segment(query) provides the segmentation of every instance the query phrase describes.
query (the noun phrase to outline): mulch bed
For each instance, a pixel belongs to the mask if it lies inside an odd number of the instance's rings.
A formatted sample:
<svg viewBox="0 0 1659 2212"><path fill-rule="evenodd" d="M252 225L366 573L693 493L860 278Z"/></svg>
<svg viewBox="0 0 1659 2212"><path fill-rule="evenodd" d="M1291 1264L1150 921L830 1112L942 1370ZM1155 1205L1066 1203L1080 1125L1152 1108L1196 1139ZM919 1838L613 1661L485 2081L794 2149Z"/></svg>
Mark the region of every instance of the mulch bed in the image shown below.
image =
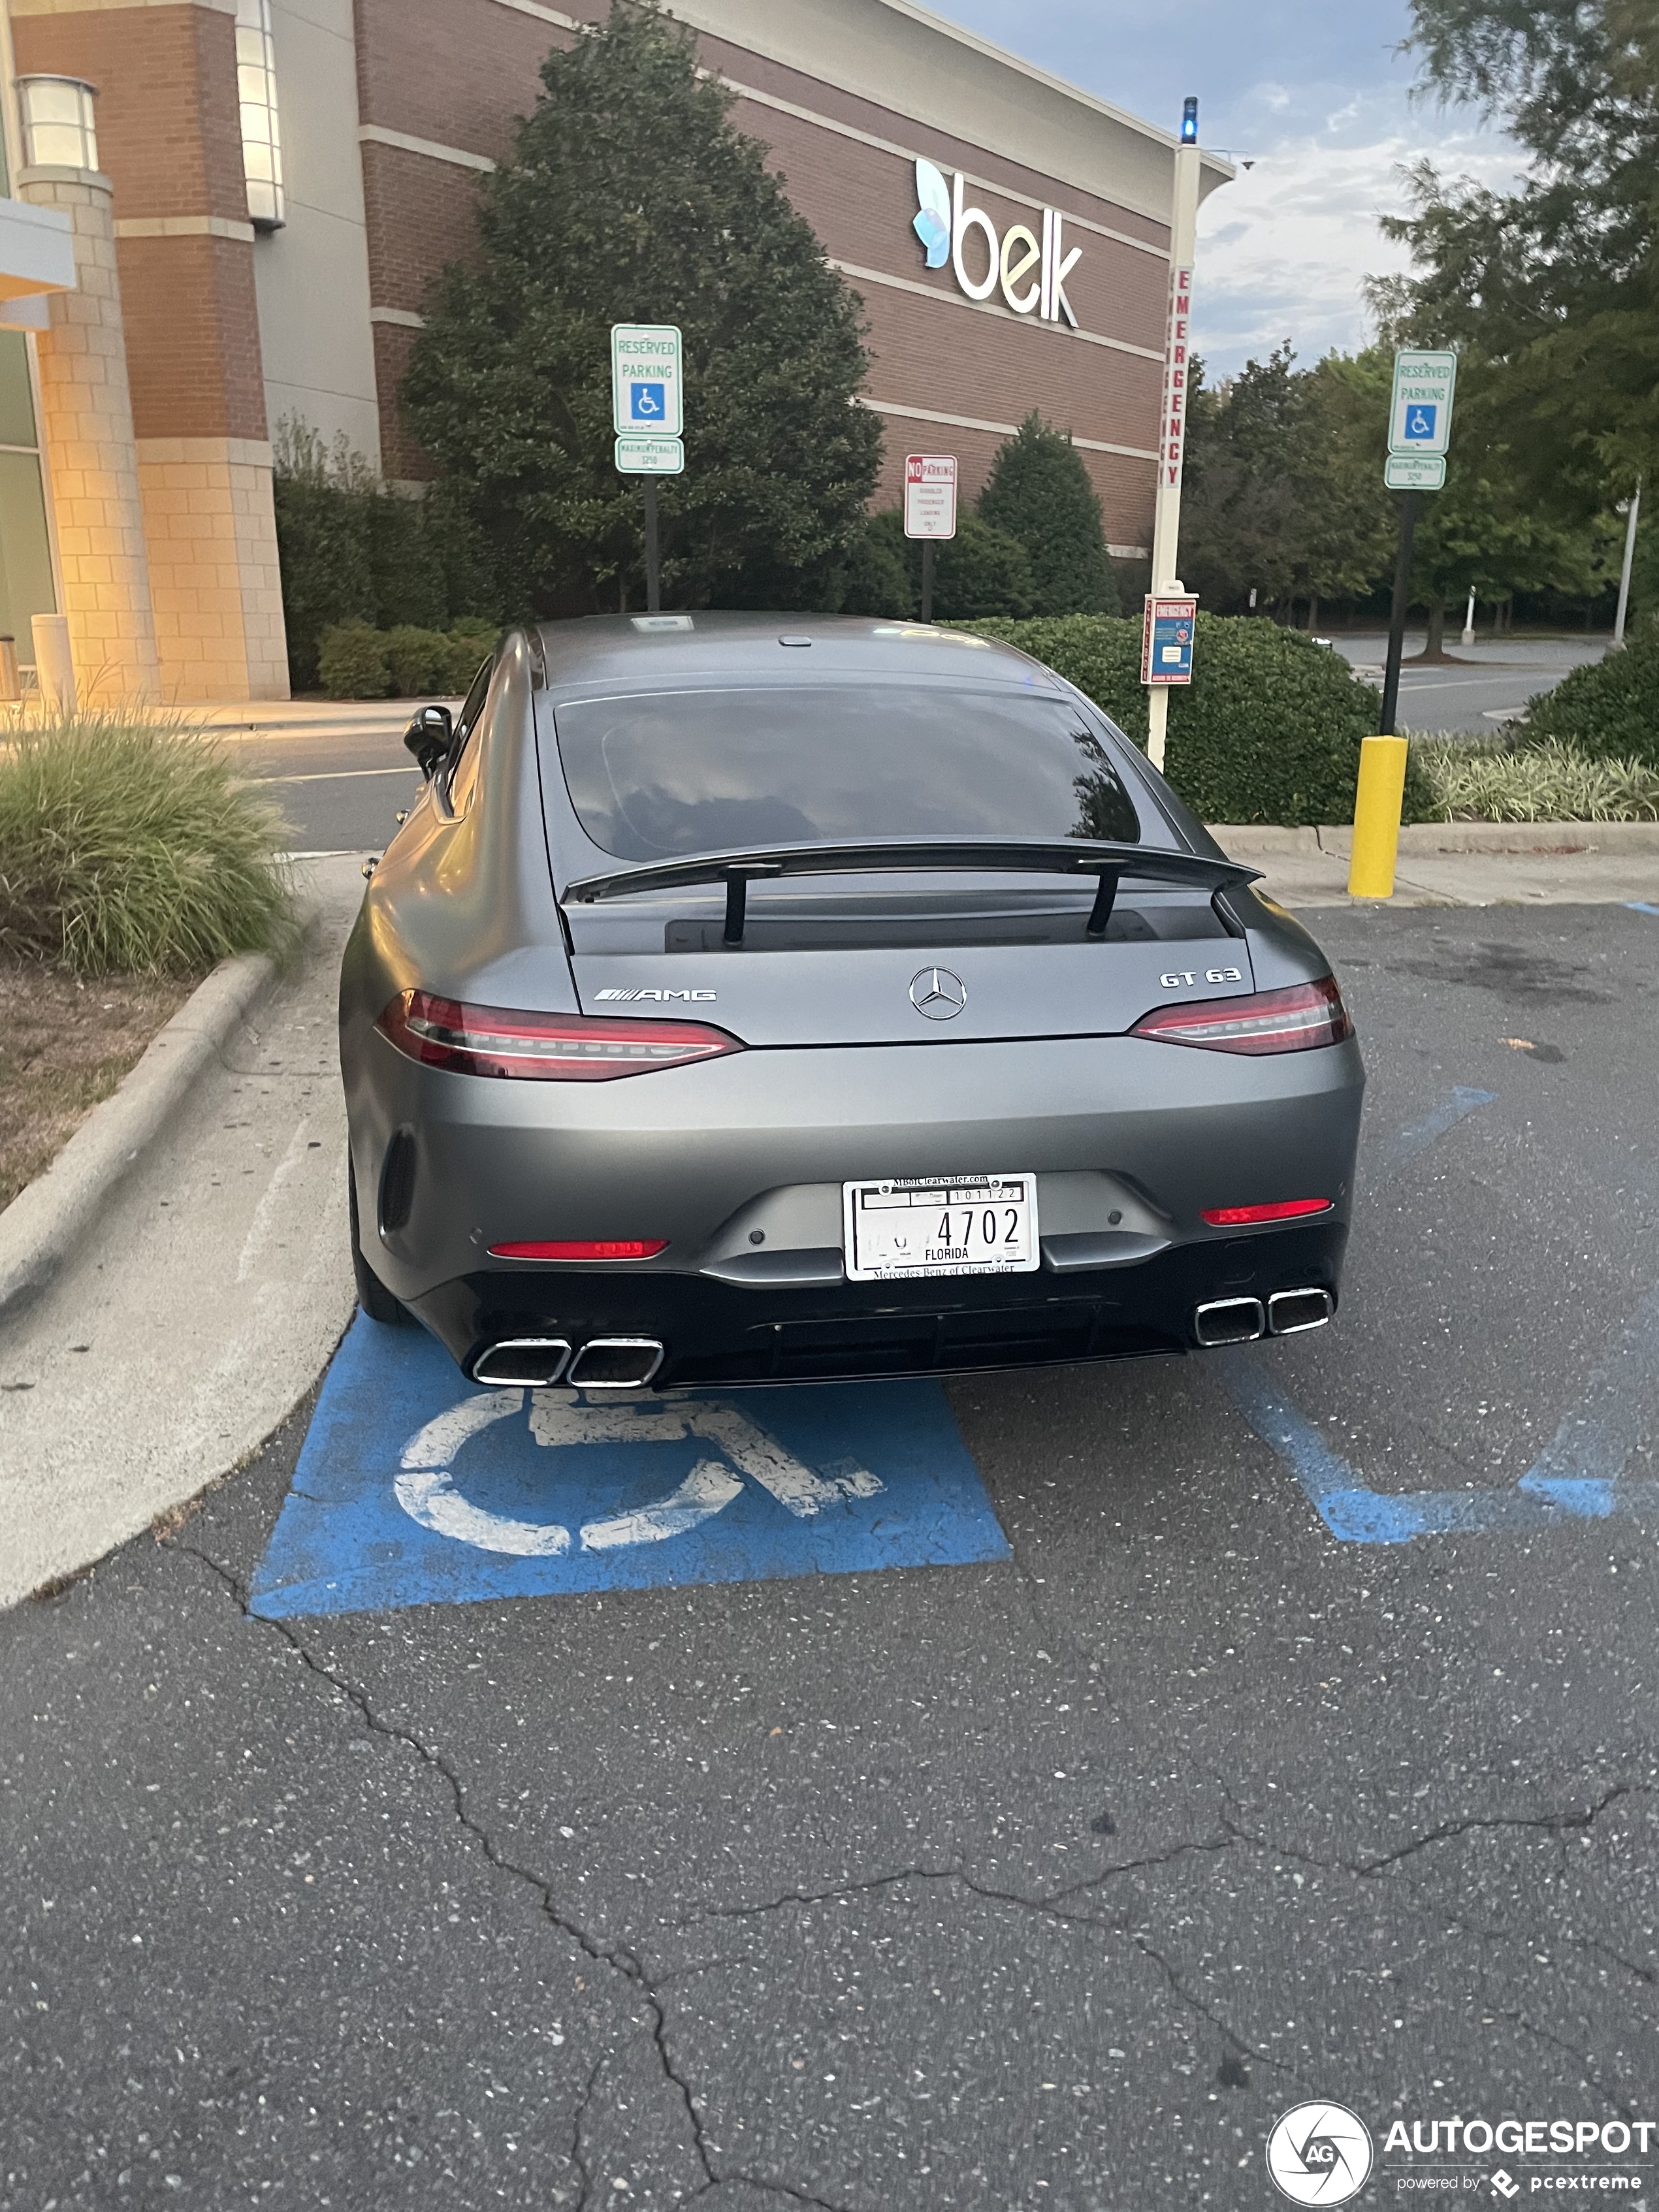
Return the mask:
<svg viewBox="0 0 1659 2212"><path fill-rule="evenodd" d="M92 1108L112 1091L157 1032L185 1001L200 978L82 977L38 963L0 960L0 1207L46 1167Z"/></svg>

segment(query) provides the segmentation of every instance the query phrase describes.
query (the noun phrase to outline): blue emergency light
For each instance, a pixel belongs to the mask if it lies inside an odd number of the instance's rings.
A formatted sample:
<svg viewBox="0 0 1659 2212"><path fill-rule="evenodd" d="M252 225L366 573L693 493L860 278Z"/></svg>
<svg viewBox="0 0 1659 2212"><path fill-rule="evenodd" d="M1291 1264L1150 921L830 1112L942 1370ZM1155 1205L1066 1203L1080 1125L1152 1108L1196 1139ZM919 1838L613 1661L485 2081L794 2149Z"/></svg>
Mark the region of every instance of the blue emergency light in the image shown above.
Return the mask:
<svg viewBox="0 0 1659 2212"><path fill-rule="evenodd" d="M1196 96L1188 96L1184 100L1180 138L1182 144L1196 144L1198 137L1198 100Z"/></svg>

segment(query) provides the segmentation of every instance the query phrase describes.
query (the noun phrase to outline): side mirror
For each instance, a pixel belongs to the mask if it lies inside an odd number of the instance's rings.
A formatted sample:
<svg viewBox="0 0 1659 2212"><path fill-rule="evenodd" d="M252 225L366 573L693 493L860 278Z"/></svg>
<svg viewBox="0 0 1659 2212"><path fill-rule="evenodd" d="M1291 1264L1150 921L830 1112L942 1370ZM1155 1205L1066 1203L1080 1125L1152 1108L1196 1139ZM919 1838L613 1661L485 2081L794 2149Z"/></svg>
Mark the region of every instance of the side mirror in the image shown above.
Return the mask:
<svg viewBox="0 0 1659 2212"><path fill-rule="evenodd" d="M453 732L450 710L441 704L428 704L418 709L409 725L404 740L406 748L415 757L424 777L429 780L452 748Z"/></svg>

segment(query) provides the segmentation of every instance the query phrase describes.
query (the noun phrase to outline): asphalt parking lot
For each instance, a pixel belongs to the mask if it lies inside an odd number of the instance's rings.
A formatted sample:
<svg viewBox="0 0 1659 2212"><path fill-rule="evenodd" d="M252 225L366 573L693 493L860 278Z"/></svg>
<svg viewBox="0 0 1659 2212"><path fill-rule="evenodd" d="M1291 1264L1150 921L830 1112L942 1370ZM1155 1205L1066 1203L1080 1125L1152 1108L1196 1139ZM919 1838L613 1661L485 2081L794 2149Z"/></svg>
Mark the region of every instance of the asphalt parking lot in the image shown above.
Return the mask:
<svg viewBox="0 0 1659 2212"><path fill-rule="evenodd" d="M1 2207L622 2207L811 2205L874 2212L1273 2204L1261 2149L1278 2114L1304 2099L1340 2099L1370 2124L1381 2163L1358 2202L1382 2203L1450 2166L1384 2147L1395 2120L1659 2118L1659 1668L1655 1634L1659 1317L1654 1053L1659 916L1621 907L1329 912L1313 918L1355 1007L1370 1073L1360 1202L1339 1321L1323 1334L1229 1354L953 1382L830 1389L793 1410L726 1393L826 1486L854 1542L793 1553L787 1478L725 1439L722 1504L626 1545L592 1531L641 1516L696 1453L689 1414L641 1442L544 1437L468 1475L459 1446L413 1467L423 1521L352 1441L401 1418L410 1341L360 1322L302 1468L313 1402L196 1510L0 1620ZM557 1472L574 1450L608 1452L577 1511ZM557 1552L533 1530L580 1519L609 1486L608 1516ZM1527 2192L1567 2169L1543 2151L1506 2160ZM498 1553L468 1514L532 1530ZM1611 2165L1659 2181L1652 2148Z"/></svg>

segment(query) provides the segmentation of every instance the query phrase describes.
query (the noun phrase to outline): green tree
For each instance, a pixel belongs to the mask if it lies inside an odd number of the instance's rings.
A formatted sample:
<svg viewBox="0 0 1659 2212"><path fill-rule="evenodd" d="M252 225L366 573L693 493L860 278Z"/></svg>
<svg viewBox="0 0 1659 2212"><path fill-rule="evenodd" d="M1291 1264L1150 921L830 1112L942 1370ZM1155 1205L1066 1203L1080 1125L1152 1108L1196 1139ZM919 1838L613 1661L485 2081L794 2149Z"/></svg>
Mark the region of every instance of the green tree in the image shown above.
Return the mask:
<svg viewBox="0 0 1659 2212"><path fill-rule="evenodd" d="M1034 599L1033 578L1026 549L1018 538L969 511L958 514L957 536L938 544L933 613L938 620L969 620L995 616L1024 617L1030 614ZM913 569L920 586L921 545L910 540Z"/></svg>
<svg viewBox="0 0 1659 2212"><path fill-rule="evenodd" d="M1390 558L1395 524L1380 479L1386 439L1387 375L1370 356L1327 356L1309 371L1296 371L1287 343L1221 386L1209 387L1196 363L1191 398L1181 556L1182 577L1213 612L1244 606L1254 587L1259 606L1271 608L1306 601L1312 627L1321 599L1362 594L1371 589Z"/></svg>
<svg viewBox="0 0 1659 2212"><path fill-rule="evenodd" d="M981 519L1018 541L1027 555L1031 580L1031 612L1042 616L1121 611L1115 574L1104 540L1099 498L1070 436L1054 430L1033 410L1013 436L999 447L975 506Z"/></svg>
<svg viewBox="0 0 1659 2212"><path fill-rule="evenodd" d="M1466 353L1460 362L1456 411L1443 490L1421 498L1414 541L1412 581L1413 600L1427 611L1426 659L1442 655L1447 608L1460 605L1470 591L1488 600L1551 588L1570 594L1592 596L1607 582L1615 532L1612 516L1540 496L1510 407L1510 380L1505 368Z"/></svg>
<svg viewBox="0 0 1659 2212"><path fill-rule="evenodd" d="M685 337L687 472L659 483L665 595L672 604L817 605L836 603L880 462L878 419L854 402L867 370L858 304L765 164L764 149L730 125L731 94L699 68L692 33L663 15L653 0L615 0L608 21L547 58L534 112L520 125L514 156L481 184L477 263L445 272L413 352L403 393L413 427L489 538L509 604L529 613L577 612L641 600L641 492L613 469L608 327L617 321L676 322Z"/></svg>
<svg viewBox="0 0 1659 2212"><path fill-rule="evenodd" d="M910 620L916 611L916 586L907 564L907 546L900 509L885 509L868 517L865 529L849 554L840 602L842 612Z"/></svg>
<svg viewBox="0 0 1659 2212"><path fill-rule="evenodd" d="M1251 360L1236 377L1216 387L1206 382L1202 361L1194 361L1190 375L1180 555L1182 577L1210 611L1219 612L1244 606L1253 589L1262 608L1289 600L1306 522L1295 489L1299 392L1288 343L1274 349L1266 362Z"/></svg>
<svg viewBox="0 0 1659 2212"><path fill-rule="evenodd" d="M1309 628L1316 628L1319 599L1364 597L1389 573L1394 559L1397 524L1393 504L1382 482L1390 376L1389 363L1374 349L1356 356L1328 354L1303 379L1302 414L1304 437L1296 474L1306 524L1297 560L1298 592L1309 599Z"/></svg>
<svg viewBox="0 0 1659 2212"><path fill-rule="evenodd" d="M1412 246L1418 271L1396 298L1419 332L1473 349L1507 370L1505 406L1521 460L1539 497L1587 512L1659 471L1659 13L1650 0L1413 0L1413 28L1407 44L1419 56L1428 89L1498 120L1528 156L1528 171L1518 190L1504 194L1443 179L1425 162L1411 173L1415 214L1385 221L1384 228Z"/></svg>

